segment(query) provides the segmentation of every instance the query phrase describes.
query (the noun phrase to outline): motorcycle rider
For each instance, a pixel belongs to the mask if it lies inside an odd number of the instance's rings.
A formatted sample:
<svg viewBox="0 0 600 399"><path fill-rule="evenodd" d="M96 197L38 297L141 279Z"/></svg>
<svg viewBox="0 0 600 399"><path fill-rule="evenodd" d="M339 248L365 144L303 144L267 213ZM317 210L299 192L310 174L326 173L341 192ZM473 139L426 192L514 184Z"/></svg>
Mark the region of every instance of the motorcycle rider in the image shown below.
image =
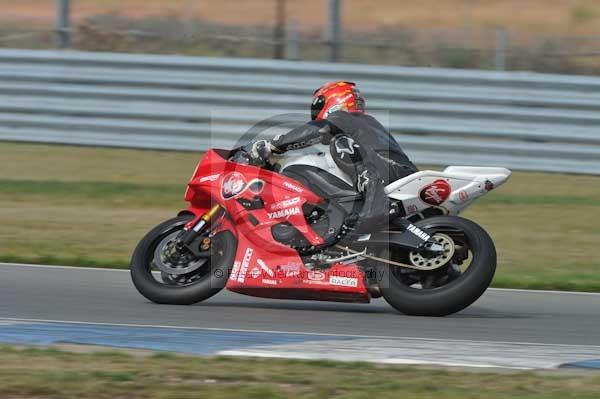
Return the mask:
<svg viewBox="0 0 600 399"><path fill-rule="evenodd" d="M269 141L261 140L253 144L249 155L256 160L266 160L272 153L280 154L290 150L302 149L320 143L329 144L332 157L337 165L352 178L356 190L364 194L364 203L358 215L356 230L365 232L388 223L390 211L390 203L383 189L388 183L416 172L417 168L408 158L392 135L373 117L365 113L365 100L353 82L338 81L324 84L314 92L311 107L311 121Z"/></svg>

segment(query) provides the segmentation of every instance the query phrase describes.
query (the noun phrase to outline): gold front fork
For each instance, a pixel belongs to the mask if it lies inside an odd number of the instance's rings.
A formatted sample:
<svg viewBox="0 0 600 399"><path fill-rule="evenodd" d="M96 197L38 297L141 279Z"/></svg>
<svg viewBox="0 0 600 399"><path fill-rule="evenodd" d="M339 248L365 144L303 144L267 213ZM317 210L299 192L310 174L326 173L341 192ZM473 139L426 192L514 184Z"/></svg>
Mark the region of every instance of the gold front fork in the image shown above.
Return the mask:
<svg viewBox="0 0 600 399"><path fill-rule="evenodd" d="M210 225L215 217L219 215L222 209L220 205L216 203L210 210L200 217L198 221L190 230L186 230L179 241L178 246L182 248L191 244L202 232L206 227Z"/></svg>
<svg viewBox="0 0 600 399"><path fill-rule="evenodd" d="M209 225L212 221L220 212L222 208L219 204L215 204L209 211L203 215L201 217L199 221L199 222L191 229L197 233L198 233L203 230L204 227Z"/></svg>
<svg viewBox="0 0 600 399"><path fill-rule="evenodd" d="M206 222L206 223L210 223L215 216L219 214L220 210L222 209L220 205L216 204L206 213L200 218Z"/></svg>

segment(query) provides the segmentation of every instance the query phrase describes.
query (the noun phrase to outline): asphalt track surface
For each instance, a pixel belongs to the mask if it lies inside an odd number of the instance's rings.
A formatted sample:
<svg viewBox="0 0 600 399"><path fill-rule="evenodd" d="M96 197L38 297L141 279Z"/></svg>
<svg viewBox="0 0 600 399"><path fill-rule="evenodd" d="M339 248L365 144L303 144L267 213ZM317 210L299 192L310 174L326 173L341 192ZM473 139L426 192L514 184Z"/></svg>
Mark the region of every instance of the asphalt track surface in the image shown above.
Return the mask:
<svg viewBox="0 0 600 399"><path fill-rule="evenodd" d="M9 319L96 323L123 325L187 327L232 330L351 335L367 338L426 338L492 342L579 345L600 347L600 295L596 294L509 290L488 290L484 296L469 308L455 315L441 318L411 317L399 314L382 300L375 300L370 304L351 304L305 301L273 300L254 298L223 291L206 302L190 306L153 305L137 293L132 284L127 271L62 267L0 264L0 318Z"/></svg>

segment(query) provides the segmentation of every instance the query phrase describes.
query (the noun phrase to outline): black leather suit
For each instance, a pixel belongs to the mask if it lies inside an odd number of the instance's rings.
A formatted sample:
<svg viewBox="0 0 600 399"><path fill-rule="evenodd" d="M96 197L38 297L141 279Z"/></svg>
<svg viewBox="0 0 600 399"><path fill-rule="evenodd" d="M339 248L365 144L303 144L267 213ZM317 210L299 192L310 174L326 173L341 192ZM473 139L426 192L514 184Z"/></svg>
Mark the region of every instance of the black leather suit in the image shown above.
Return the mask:
<svg viewBox="0 0 600 399"><path fill-rule="evenodd" d="M337 165L353 179L356 191L364 193L364 204L359 214L357 230L368 230L387 223L389 219L389 203L383 188L390 182L414 173L418 170L402 150L397 142L385 128L374 118L370 115L338 111L329 115L326 120L312 121L285 134L275 137L271 142L271 151L278 153L307 147L319 143L329 144L332 156Z"/></svg>

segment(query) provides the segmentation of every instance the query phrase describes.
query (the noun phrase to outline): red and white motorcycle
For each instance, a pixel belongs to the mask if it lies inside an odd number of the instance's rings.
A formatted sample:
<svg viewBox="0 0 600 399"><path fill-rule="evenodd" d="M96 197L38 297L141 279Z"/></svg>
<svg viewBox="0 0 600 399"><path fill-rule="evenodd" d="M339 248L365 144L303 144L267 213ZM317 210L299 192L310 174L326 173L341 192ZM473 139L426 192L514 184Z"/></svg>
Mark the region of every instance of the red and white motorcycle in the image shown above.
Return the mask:
<svg viewBox="0 0 600 399"><path fill-rule="evenodd" d="M442 171L422 171L393 182L386 187L387 195L398 205L388 228L364 234L355 233L352 227L363 198L355 191L349 177L336 166L326 146L314 146L310 152L291 151L262 165L249 165L246 149L208 151L195 170L184 196L190 206L176 217L157 226L146 235L137 246L131 260L131 276L138 291L153 302L168 304L192 304L209 298L224 288L246 295L274 298L368 303L371 298L382 297L400 312L415 315L442 316L462 310L482 295L492 281L496 266L496 251L492 240L480 226L457 215L477 199L507 181L511 174L508 169L481 167L449 167Z"/></svg>

